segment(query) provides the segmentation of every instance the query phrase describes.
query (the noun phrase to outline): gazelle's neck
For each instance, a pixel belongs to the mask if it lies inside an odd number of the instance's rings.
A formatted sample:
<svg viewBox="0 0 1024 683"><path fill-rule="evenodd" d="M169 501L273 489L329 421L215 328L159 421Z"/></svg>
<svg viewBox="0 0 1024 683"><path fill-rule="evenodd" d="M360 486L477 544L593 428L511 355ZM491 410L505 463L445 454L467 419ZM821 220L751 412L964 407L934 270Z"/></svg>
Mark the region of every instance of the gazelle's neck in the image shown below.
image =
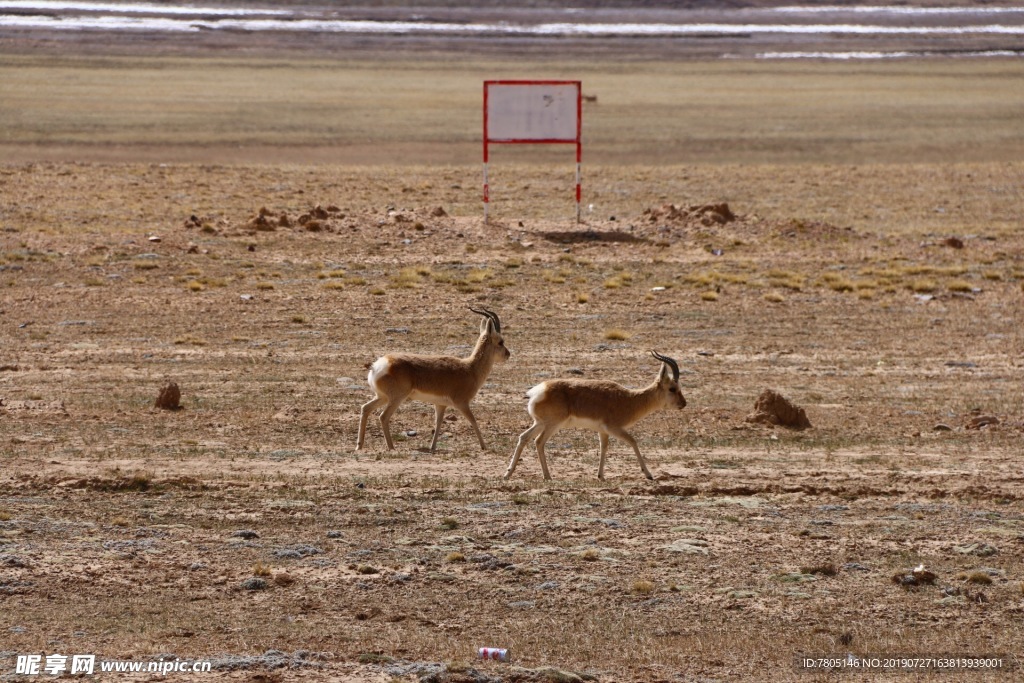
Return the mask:
<svg viewBox="0 0 1024 683"><path fill-rule="evenodd" d="M469 368L477 375L488 375L495 361L494 355L489 348L486 336L481 335L478 340L472 352L468 358L463 359Z"/></svg>
<svg viewBox="0 0 1024 683"><path fill-rule="evenodd" d="M666 399L658 381L656 379L653 383L642 389L632 391L632 395L634 402L634 410L638 419L646 415L659 409L664 406Z"/></svg>

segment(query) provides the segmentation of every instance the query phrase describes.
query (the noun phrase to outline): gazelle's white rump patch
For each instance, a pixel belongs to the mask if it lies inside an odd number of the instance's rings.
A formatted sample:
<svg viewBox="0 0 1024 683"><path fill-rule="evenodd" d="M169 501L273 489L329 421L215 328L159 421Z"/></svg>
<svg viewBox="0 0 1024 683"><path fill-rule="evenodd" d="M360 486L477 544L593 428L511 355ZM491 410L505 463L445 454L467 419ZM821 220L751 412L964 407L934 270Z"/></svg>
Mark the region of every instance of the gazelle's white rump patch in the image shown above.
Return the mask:
<svg viewBox="0 0 1024 683"><path fill-rule="evenodd" d="M389 371L391 366L391 359L387 356L382 356L373 363L370 368L367 379L369 384L375 389L377 380Z"/></svg>
<svg viewBox="0 0 1024 683"><path fill-rule="evenodd" d="M547 392L547 382L543 382L529 389L526 393L530 400L529 400L527 409L531 416L535 417L534 408L538 402L543 400Z"/></svg>

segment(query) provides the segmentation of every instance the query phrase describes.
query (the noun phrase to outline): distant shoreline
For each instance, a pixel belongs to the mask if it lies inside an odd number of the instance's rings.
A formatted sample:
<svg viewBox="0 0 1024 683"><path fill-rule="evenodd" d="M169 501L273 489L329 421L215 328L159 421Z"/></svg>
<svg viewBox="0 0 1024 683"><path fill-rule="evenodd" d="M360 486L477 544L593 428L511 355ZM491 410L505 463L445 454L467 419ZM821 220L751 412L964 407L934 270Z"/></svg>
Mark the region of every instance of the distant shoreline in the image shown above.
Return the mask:
<svg viewBox="0 0 1024 683"><path fill-rule="evenodd" d="M802 7L789 3L749 3L712 9L709 3L694 3L694 9L664 8L651 3L636 3L630 8L563 8L552 3L526 9L435 5L429 8L392 7L382 2L370 7L294 6L289 3L204 3L198 6L137 3L13 0L0 5L0 52L14 53L68 51L89 54L185 54L244 50L247 54L314 53L329 56L381 58L396 54L436 54L557 57L605 56L627 59L813 58L818 59L876 59L909 57L1024 56L1024 8L960 3L922 7L867 4Z"/></svg>

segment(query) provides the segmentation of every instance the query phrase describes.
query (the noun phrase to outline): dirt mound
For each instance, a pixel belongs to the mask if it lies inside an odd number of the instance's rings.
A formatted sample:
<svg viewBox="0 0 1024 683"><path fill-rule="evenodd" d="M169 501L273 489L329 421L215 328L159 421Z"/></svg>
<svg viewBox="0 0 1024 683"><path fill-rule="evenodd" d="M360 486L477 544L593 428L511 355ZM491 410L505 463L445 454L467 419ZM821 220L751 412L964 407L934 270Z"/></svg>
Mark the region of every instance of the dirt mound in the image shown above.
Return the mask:
<svg viewBox="0 0 1024 683"><path fill-rule="evenodd" d="M801 430L812 427L804 409L794 404L777 392L766 388L760 395L755 404L755 412L746 417L746 421L752 423L777 425Z"/></svg>
<svg viewBox="0 0 1024 683"><path fill-rule="evenodd" d="M674 204L667 204L660 207L647 209L642 213L648 222L668 222L680 224L692 224L707 227L715 225L723 225L737 220L737 216L733 213L727 203L711 203L700 205L692 205L688 207L681 207Z"/></svg>
<svg viewBox="0 0 1024 683"><path fill-rule="evenodd" d="M178 410L181 408L180 404L181 394L180 389L176 383L172 382L163 387L160 392L154 404L156 408L171 410Z"/></svg>
<svg viewBox="0 0 1024 683"><path fill-rule="evenodd" d="M262 207L253 215L240 220L240 227L251 235L260 232L273 232L280 229L318 233L338 233L358 231L372 224L379 232L389 227L397 228L402 238L407 227L419 233L428 233L437 228L450 226L452 220L443 207L398 209L388 206L383 212L371 211L352 212L332 204L317 204L295 216L287 211ZM191 218L185 222L186 229L209 225L210 221Z"/></svg>

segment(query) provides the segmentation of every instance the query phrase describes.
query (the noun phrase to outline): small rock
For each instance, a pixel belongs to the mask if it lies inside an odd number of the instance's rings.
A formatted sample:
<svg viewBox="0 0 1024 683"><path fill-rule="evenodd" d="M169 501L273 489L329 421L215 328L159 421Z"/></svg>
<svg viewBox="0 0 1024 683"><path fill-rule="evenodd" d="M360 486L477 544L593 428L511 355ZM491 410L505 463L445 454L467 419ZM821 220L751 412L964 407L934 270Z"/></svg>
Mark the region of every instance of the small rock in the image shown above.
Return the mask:
<svg viewBox="0 0 1024 683"><path fill-rule="evenodd" d="M248 540L259 538L259 535L255 530L242 529L236 531L231 534L231 538L232 537L242 538Z"/></svg>
<svg viewBox="0 0 1024 683"><path fill-rule="evenodd" d="M848 571L870 571L871 567L864 565L859 562L848 562L842 566Z"/></svg>
<svg viewBox="0 0 1024 683"><path fill-rule="evenodd" d="M969 421L966 425L967 429L975 430L992 425L999 425L999 420L994 416L976 416Z"/></svg>
<svg viewBox="0 0 1024 683"><path fill-rule="evenodd" d="M964 247L964 243L959 237L951 236L944 239L941 243L942 245L957 249L961 249Z"/></svg>
<svg viewBox="0 0 1024 683"><path fill-rule="evenodd" d="M988 557L997 554L998 550L993 546L983 543L972 543L966 545L954 547L954 551L960 554L967 554L982 557Z"/></svg>
<svg viewBox="0 0 1024 683"><path fill-rule="evenodd" d="M260 590L264 590L268 587L268 583L265 579L258 577L252 577L242 582L241 587L246 590L255 591Z"/></svg>
<svg viewBox="0 0 1024 683"><path fill-rule="evenodd" d="M953 431L952 427L946 424L942 423L938 423L933 427L933 431L948 432Z"/></svg>
<svg viewBox="0 0 1024 683"><path fill-rule="evenodd" d="M906 588L924 585L933 585L938 577L935 573L925 569L922 565L911 570L897 573L892 578L893 582Z"/></svg>
<svg viewBox="0 0 1024 683"><path fill-rule="evenodd" d="M514 609L533 609L536 605L535 601L527 600L523 601L519 601L511 602L507 604L508 607Z"/></svg>
<svg viewBox="0 0 1024 683"><path fill-rule="evenodd" d="M274 552L274 557L285 558L300 558L312 555L323 554L322 550L316 547L308 545L299 545L289 548L280 549Z"/></svg>
<svg viewBox="0 0 1024 683"><path fill-rule="evenodd" d="M701 539L689 538L683 539L679 539L668 545L662 546L659 549L671 552L689 554L698 554L709 555L709 543Z"/></svg>
<svg viewBox="0 0 1024 683"><path fill-rule="evenodd" d="M27 561L20 557L15 555L0 555L0 566L11 568L27 568L31 565Z"/></svg>

